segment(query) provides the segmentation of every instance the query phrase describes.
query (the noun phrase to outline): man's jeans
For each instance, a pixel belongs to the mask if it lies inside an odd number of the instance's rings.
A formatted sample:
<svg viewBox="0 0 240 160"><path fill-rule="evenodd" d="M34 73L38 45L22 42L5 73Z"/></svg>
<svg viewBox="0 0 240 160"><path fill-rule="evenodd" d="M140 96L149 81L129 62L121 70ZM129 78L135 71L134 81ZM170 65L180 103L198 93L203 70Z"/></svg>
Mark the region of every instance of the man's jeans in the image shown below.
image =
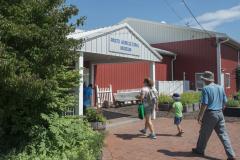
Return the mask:
<svg viewBox="0 0 240 160"><path fill-rule="evenodd" d="M203 154L207 144L207 143L212 133L213 129L214 129L217 134L223 145L228 158L232 158L235 157L235 154L232 148L230 140L226 130L224 117L222 111L212 111L206 110L205 114L204 115L202 125L200 131L198 140L197 145L197 151Z"/></svg>

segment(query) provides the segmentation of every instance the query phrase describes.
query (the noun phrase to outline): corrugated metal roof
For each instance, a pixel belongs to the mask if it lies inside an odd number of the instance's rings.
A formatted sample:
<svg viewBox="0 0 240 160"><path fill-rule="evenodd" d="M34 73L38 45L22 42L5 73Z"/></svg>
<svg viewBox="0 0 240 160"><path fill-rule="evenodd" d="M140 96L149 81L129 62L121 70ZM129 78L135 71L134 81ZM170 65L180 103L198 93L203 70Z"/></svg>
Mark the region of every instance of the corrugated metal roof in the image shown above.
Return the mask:
<svg viewBox="0 0 240 160"><path fill-rule="evenodd" d="M157 22L128 17L121 21L120 23L127 23L137 31L142 37L148 41L148 43L154 44L155 43L161 43L177 41L188 40L194 39L211 38L210 35L213 37L224 38L228 38L231 40L228 42L240 48L240 43L237 41L228 36L227 34L218 32L208 31L207 32L200 29L183 26L181 26L169 24Z"/></svg>
<svg viewBox="0 0 240 160"><path fill-rule="evenodd" d="M126 18L119 23L127 23L127 21L136 21L150 24L155 25L163 26L168 27L174 28L176 29L187 30L198 31L196 32L206 33L206 32L200 29L184 26L170 24L164 23L153 21L140 19L129 17ZM224 33L217 32L211 31L206 31L213 36L226 36L226 34Z"/></svg>
<svg viewBox="0 0 240 160"><path fill-rule="evenodd" d="M77 30L75 32L71 33L67 36L68 38L79 39L83 39L83 38L85 39L96 36L99 34L105 33L111 31L109 30L114 30L117 26L119 27L120 25L114 25L116 26L112 26L100 28L92 30L87 31Z"/></svg>

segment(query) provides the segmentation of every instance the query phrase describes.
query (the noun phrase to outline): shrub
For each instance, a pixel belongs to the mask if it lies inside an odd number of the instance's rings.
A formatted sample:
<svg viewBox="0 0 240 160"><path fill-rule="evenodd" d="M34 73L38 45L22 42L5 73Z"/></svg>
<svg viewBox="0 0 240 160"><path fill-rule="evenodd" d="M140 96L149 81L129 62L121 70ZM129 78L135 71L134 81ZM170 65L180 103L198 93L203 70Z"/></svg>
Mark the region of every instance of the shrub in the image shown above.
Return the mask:
<svg viewBox="0 0 240 160"><path fill-rule="evenodd" d="M8 154L1 157L1 159L18 160L64 160L69 160L67 159L76 160L94 160L98 159L101 154L101 150L103 143L103 134L94 131L89 127L88 123L84 121L78 117L67 117L62 118L55 114L50 115L52 116L42 115L42 117L50 124L48 129L38 126L34 126L32 132L30 133L33 139L33 142L27 145L23 148L21 152L13 150Z"/></svg>
<svg viewBox="0 0 240 160"><path fill-rule="evenodd" d="M68 108L76 106L76 97L73 90L79 83L79 71L72 67L79 55L73 48L81 47L82 40L75 40L66 37L75 30L75 27L83 23L84 17L80 17L76 23L68 23L70 18L78 13L78 9L71 5L66 5L63 0L29 0L25 1L21 0L8 1L0 1L0 153L4 159L24 160L29 159L76 159L91 160L95 158L100 146L101 136L97 133L93 132L82 120L61 118L57 115Z"/></svg>
<svg viewBox="0 0 240 160"><path fill-rule="evenodd" d="M102 113L101 113L95 109L91 108L88 108L86 111L86 115L85 119L89 122L106 122L106 118L104 117Z"/></svg>
<svg viewBox="0 0 240 160"><path fill-rule="evenodd" d="M226 106L229 107L240 107L240 102L236 100L231 99L230 98L227 102Z"/></svg>
<svg viewBox="0 0 240 160"><path fill-rule="evenodd" d="M161 104L169 104L173 103L173 99L169 96L164 94L160 94L160 96L158 98L158 103Z"/></svg>
<svg viewBox="0 0 240 160"><path fill-rule="evenodd" d="M185 93L181 94L181 101L183 105L193 104L195 103L199 103L200 101L201 93L199 92L183 92Z"/></svg>
<svg viewBox="0 0 240 160"><path fill-rule="evenodd" d="M240 101L240 91L238 91L236 96L238 97L236 97L238 101L239 99Z"/></svg>

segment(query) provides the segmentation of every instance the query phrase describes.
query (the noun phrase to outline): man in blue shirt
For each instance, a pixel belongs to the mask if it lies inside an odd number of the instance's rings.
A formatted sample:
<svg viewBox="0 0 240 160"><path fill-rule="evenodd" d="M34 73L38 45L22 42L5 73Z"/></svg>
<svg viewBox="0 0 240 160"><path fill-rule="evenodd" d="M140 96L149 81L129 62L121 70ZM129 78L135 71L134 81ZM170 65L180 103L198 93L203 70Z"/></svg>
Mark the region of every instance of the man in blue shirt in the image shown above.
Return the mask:
<svg viewBox="0 0 240 160"><path fill-rule="evenodd" d="M199 155L204 155L204 151L206 147L208 141L211 135L213 130L215 130L223 145L226 153L228 157L228 160L235 160L235 154L232 148L230 140L228 134L226 130L224 116L222 111L224 108L225 103L227 102L227 98L225 93L223 87L214 83L214 75L213 73L209 71L205 71L202 77L201 77L205 84L205 86L202 91L201 108L197 119L201 127L199 134L199 136L196 148L192 148L192 152Z"/></svg>
<svg viewBox="0 0 240 160"><path fill-rule="evenodd" d="M92 92L92 84L89 84L87 88L85 84L83 90L83 113L85 114L86 113L86 109L91 106L91 102Z"/></svg>

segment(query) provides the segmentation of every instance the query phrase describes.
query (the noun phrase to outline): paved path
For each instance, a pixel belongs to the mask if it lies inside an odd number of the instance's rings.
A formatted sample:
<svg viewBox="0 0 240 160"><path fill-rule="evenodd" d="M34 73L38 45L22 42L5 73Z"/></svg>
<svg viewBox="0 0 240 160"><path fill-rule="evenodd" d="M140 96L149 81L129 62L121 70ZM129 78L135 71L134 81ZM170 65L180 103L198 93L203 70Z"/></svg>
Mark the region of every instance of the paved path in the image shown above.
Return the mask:
<svg viewBox="0 0 240 160"><path fill-rule="evenodd" d="M209 141L206 151L206 157L202 158L194 156L191 152L191 148L195 146L198 136L199 126L195 120L188 119L184 120L182 124L185 131L184 137L176 137L176 128L173 124L172 119L168 118L160 118L153 121L157 132L157 140L152 140L141 134L137 131L143 127L143 121L137 121L126 124L121 125L117 127L109 128L107 136L105 141L105 145L103 153L103 160L175 160L173 159L182 160L219 160L226 159L225 153L220 141L215 133L213 133ZM237 155L240 155L240 122L235 122L227 123L227 126L234 149Z"/></svg>

